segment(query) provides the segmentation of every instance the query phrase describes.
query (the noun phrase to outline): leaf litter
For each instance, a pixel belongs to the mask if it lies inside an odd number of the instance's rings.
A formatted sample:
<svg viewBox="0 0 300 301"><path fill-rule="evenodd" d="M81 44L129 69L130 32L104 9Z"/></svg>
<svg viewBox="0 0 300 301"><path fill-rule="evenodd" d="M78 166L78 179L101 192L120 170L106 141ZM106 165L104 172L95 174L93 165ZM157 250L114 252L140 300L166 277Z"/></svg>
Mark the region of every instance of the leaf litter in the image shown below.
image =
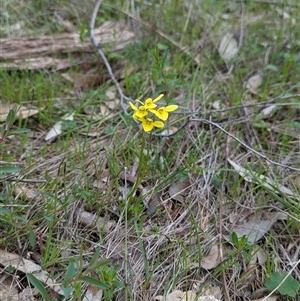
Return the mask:
<svg viewBox="0 0 300 301"><path fill-rule="evenodd" d="M238 41L235 39L233 34L229 32L228 31L222 38L220 42L218 50L221 57L226 61L233 60L231 59L235 58L238 53L239 49L238 48Z"/></svg>
<svg viewBox="0 0 300 301"><path fill-rule="evenodd" d="M1 122L5 121L8 115L10 110L14 107L18 108L17 109L16 113L16 117L20 117L24 119L28 118L35 115L39 113L43 108L39 108L39 109L32 107L34 108L29 108L24 106L20 106L17 104L11 104L13 103L7 104L5 103L1 104L0 102L0 122Z"/></svg>
<svg viewBox="0 0 300 301"><path fill-rule="evenodd" d="M54 291L62 295L63 295L63 291L59 283L58 283L53 279L51 277L49 273L43 270L42 270L41 266L35 263L30 260L23 258L20 257L20 256L13 253L8 252L4 250L0 250L0 264L4 266L10 266L24 273L33 273L36 278L42 282L47 285Z"/></svg>

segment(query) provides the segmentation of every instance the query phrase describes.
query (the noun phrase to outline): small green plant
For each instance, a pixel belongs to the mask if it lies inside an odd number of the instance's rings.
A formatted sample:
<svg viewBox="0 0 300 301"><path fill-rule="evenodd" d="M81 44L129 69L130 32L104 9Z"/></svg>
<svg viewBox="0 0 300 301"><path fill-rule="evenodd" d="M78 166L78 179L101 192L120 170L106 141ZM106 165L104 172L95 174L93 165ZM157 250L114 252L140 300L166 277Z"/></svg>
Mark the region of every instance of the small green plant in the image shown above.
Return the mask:
<svg viewBox="0 0 300 301"><path fill-rule="evenodd" d="M246 235L243 236L239 238L235 232L234 231L231 235L231 242L235 248L231 249L227 249L226 252L227 258L215 269L215 273L218 274L226 269L230 268L234 266L240 266L240 261L243 260L247 262L249 262L252 258L254 254L253 255L253 250L252 246L249 245Z"/></svg>
<svg viewBox="0 0 300 301"><path fill-rule="evenodd" d="M3 145L3 144L8 136L19 134L26 132L30 131L27 129L20 128L16 130L10 130L13 125L13 124L17 118L17 114L18 110L17 106L14 106L9 112L7 115L5 122L1 127L0 125L0 152ZM21 168L9 165L0 165L0 181L8 176L9 176L14 173L22 171L21 170Z"/></svg>
<svg viewBox="0 0 300 301"><path fill-rule="evenodd" d="M114 294L115 289L124 287L124 284L116 279L118 270L118 266L112 266L110 260L99 260L99 256L100 250L97 250L92 257L88 266L86 269L83 269L80 261L75 257L71 258L66 269L62 283L61 288L61 292L66 299L76 294L77 290L82 294L82 283L90 284L97 287L102 290L103 290L104 300L111 300ZM46 301L55 300L59 300L55 298L52 298L45 287L42 282L37 279L33 274L27 274L27 278L29 281L37 290Z"/></svg>
<svg viewBox="0 0 300 301"><path fill-rule="evenodd" d="M248 240L246 234L239 238L235 232L234 231L231 235L231 240L233 244L236 249L235 251L229 250L228 250L230 254L228 255L235 255L233 256L238 257L240 256L247 261L251 260L251 259L253 255L251 251L252 251L252 247L249 245Z"/></svg>
<svg viewBox="0 0 300 301"><path fill-rule="evenodd" d="M300 292L300 283L294 279L292 275L285 273L273 272L265 283L266 288L270 291L272 291L276 290L282 295L286 295L290 297L296 297Z"/></svg>

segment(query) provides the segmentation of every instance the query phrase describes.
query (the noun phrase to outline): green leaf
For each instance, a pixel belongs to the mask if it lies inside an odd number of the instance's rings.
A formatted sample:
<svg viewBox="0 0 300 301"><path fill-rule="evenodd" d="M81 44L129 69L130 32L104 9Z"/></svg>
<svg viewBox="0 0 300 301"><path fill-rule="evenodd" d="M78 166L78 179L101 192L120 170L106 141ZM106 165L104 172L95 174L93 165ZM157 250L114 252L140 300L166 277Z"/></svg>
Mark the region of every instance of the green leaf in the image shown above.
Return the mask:
<svg viewBox="0 0 300 301"><path fill-rule="evenodd" d="M42 296L44 300L49 300L51 299L48 293L43 285L34 275L27 273L26 275L28 280L38 291Z"/></svg>
<svg viewBox="0 0 300 301"><path fill-rule="evenodd" d="M96 250L90 261L89 266L90 267L94 267L95 263L98 261L100 254L100 248L96 249Z"/></svg>
<svg viewBox="0 0 300 301"><path fill-rule="evenodd" d="M16 119L16 117L17 107L15 106L14 105L13 109L10 110L6 118L6 122L9 128L12 124L13 124Z"/></svg>
<svg viewBox="0 0 300 301"><path fill-rule="evenodd" d="M11 213L9 209L5 208L1 208L0 206L0 215L6 215Z"/></svg>
<svg viewBox="0 0 300 301"><path fill-rule="evenodd" d="M234 256L235 254L236 253L232 250L228 249L227 251L226 249L226 254L230 256Z"/></svg>
<svg viewBox="0 0 300 301"><path fill-rule="evenodd" d="M237 235L236 232L232 232L231 237L231 239L235 247L238 248L239 246L239 240Z"/></svg>
<svg viewBox="0 0 300 301"><path fill-rule="evenodd" d="M285 126L289 128L293 128L300 129L300 122L295 122L297 121L293 122L288 122L284 123Z"/></svg>
<svg viewBox="0 0 300 301"><path fill-rule="evenodd" d="M287 295L291 297L296 297L296 295L299 291L300 290L300 286L299 282L294 279L291 275L288 275L288 273L284 273L274 272L266 282L265 284L266 288L270 291L272 291L277 288L278 285L280 285L279 289L278 287L278 292L282 295ZM284 278L287 277L286 279Z"/></svg>
<svg viewBox="0 0 300 301"><path fill-rule="evenodd" d="M20 172L22 169L18 167L8 165L6 166L0 166L0 174L3 173L11 173Z"/></svg>
<svg viewBox="0 0 300 301"><path fill-rule="evenodd" d="M109 286L104 283L103 283L96 279L88 276L82 276L79 280L84 282L92 284L104 290L109 289Z"/></svg>
<svg viewBox="0 0 300 301"><path fill-rule="evenodd" d="M253 123L253 126L257 128L268 128L272 125L270 123L261 121L262 122L257 122Z"/></svg>
<svg viewBox="0 0 300 301"><path fill-rule="evenodd" d="M73 292L73 288L71 287L66 287L66 288L62 286L61 289L62 287L63 293L65 298L69 298L72 294Z"/></svg>
<svg viewBox="0 0 300 301"><path fill-rule="evenodd" d="M274 65L270 64L268 65L266 65L264 69L266 70L277 71L278 71L278 67Z"/></svg>
<svg viewBox="0 0 300 301"><path fill-rule="evenodd" d="M74 276L76 271L75 270L75 265L73 261L71 260L69 263L65 276L63 284L67 284L66 285L72 280Z"/></svg>
<svg viewBox="0 0 300 301"><path fill-rule="evenodd" d="M30 129L24 128L18 128L20 129L13 130L8 132L8 136L17 134L21 134L26 133L30 131Z"/></svg>
<svg viewBox="0 0 300 301"><path fill-rule="evenodd" d="M36 244L36 238L35 233L31 230L33 229L30 229L29 234L29 242L31 247L34 247Z"/></svg>

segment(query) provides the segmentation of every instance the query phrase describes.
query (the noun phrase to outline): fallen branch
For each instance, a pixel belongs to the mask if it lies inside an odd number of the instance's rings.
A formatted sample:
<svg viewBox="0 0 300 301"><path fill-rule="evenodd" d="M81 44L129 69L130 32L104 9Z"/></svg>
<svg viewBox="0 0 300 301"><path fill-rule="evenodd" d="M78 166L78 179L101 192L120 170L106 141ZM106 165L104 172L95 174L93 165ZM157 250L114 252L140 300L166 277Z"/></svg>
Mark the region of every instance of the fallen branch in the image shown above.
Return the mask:
<svg viewBox="0 0 300 301"><path fill-rule="evenodd" d="M0 67L6 69L35 69L49 67L57 68L57 65L64 68L68 66L66 61L66 54L80 52L94 53L94 47L89 38L85 38L82 42L79 33L64 33L54 35L30 37L31 38L14 38L0 39L1 48L0 59L9 62L4 62L0 63ZM123 49L127 44L132 43L135 38L135 34L128 28L124 22L114 22L110 21L103 24L98 28L94 30L94 35L98 45L109 46L111 51L115 51ZM64 57L60 58L61 54L65 55Z"/></svg>

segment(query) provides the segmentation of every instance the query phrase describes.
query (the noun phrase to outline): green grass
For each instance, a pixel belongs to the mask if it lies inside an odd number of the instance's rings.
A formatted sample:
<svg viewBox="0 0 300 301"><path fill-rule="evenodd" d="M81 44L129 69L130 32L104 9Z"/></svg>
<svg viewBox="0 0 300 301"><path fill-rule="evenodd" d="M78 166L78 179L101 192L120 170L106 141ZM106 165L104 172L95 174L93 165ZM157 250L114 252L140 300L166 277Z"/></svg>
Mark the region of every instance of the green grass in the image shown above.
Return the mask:
<svg viewBox="0 0 300 301"><path fill-rule="evenodd" d="M66 298L57 296L48 286L16 268L1 264L2 275L13 275L9 281L21 291L30 284L39 290L41 300L83 300L84 294L91 287L102 289L104 300L149 300L158 295L166 295L175 290L202 292L208 287L219 286L223 299L241 300L254 299L261 289L266 297L265 282L276 272L283 273L292 269L288 262L297 262L299 251L299 172L266 162L211 125L193 122L170 138L145 135L146 156L140 163L141 132L130 116L126 115L119 105L109 111L109 115L101 115L101 108L111 100L105 92L116 90L110 80L75 93L72 83L62 78L61 73L76 73L101 72L101 60L95 48L95 54L83 54L83 64L59 71L47 70L0 70L0 102L39 108L39 113L28 118L17 118L10 130L28 128L30 132L7 137L0 145L0 168L8 164L22 168L20 179L0 180L0 249L28 258L38 264L59 283L63 283ZM118 79L126 96L142 100L164 93L166 104L179 104L180 110L170 114L170 126L179 128L190 116L212 120L249 146L277 162L300 169L299 124L299 82L300 66L299 45L300 35L296 22L300 13L300 6L277 5L248 1L244 3L228 1L123 1L103 1L96 24L111 20L125 20L135 28L138 39L116 54L104 47L105 53L114 69L122 72ZM0 21L1 38L62 33L66 29L55 15L70 23L79 34L86 30L93 8L91 3L84 8L80 1L59 0L54 3L47 1L33 1L29 4L6 1ZM278 212L284 213L286 218L278 219L259 241L250 246L241 238L232 237L230 229L246 222L271 219ZM294 197L265 187L259 181L247 182L227 162L227 157L251 172L269 177L293 191ZM219 40L230 31L242 44L236 57L226 63L218 53ZM213 245L223 246L223 260L208 272L200 266ZM272 115L262 118L258 104L287 92L295 97L276 100L277 108ZM45 135L54 124L73 112L75 120L63 122L64 132L53 141L44 141ZM187 176L191 184L183 193L183 202L170 198L169 187ZM264 79L255 96L245 89L245 81L258 72ZM252 263L253 274L248 266L258 251L265 252L265 261ZM82 221L81 210L95 215L93 226ZM300 269L296 267L290 275L299 282ZM15 32L14 24L25 21L26 26ZM298 301L297 297L282 295L280 300ZM156 204L148 215L147 208L153 200ZM132 191L135 180L139 183L137 190ZM137 176L139 163L144 166ZM246 283L250 276L251 286ZM42 184L34 180L45 180Z"/></svg>

